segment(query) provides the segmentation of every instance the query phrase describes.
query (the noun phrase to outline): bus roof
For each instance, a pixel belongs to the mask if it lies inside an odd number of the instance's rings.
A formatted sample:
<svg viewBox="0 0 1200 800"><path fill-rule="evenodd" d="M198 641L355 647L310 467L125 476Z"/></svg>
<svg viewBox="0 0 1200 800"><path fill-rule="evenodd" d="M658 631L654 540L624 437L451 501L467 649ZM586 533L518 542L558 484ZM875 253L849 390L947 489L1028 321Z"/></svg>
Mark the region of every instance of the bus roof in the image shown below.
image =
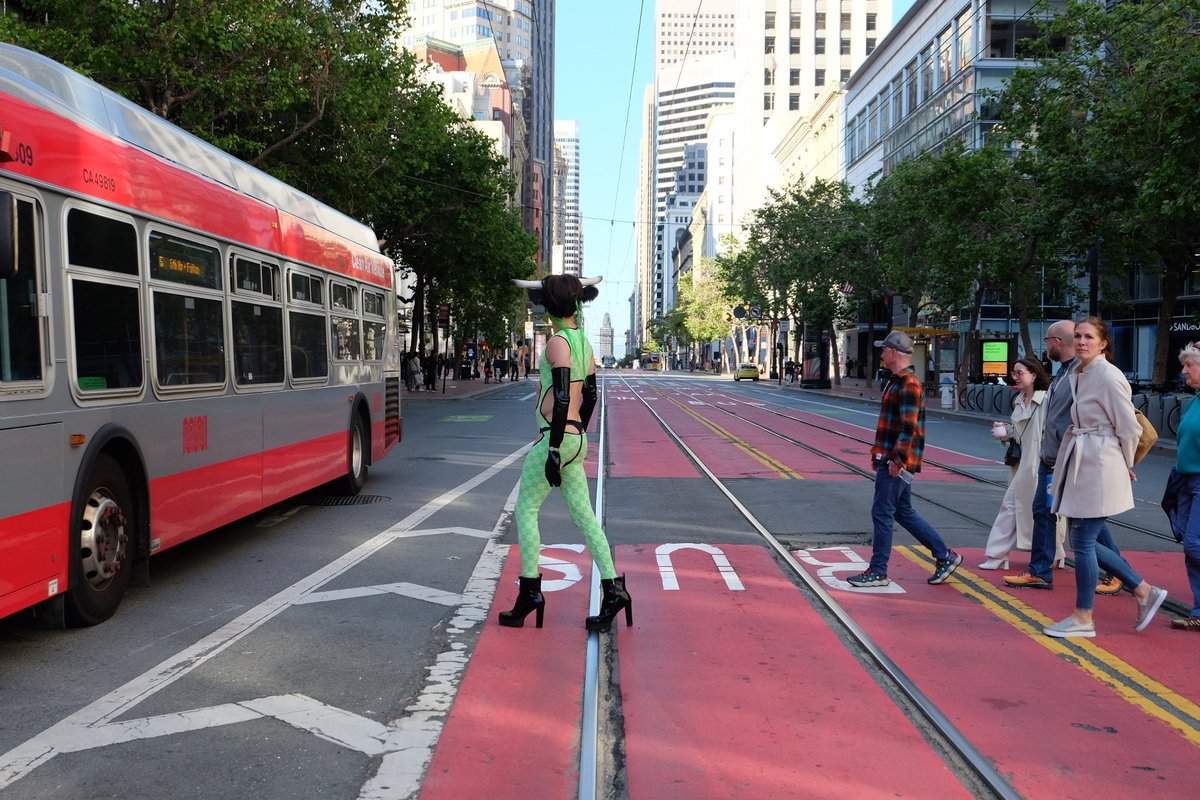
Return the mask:
<svg viewBox="0 0 1200 800"><path fill-rule="evenodd" d="M270 205L301 220L315 225L374 252L379 253L378 239L370 228L273 177L247 164L48 57L11 44L0 43L0 89L48 111L109 134L129 144Z"/></svg>

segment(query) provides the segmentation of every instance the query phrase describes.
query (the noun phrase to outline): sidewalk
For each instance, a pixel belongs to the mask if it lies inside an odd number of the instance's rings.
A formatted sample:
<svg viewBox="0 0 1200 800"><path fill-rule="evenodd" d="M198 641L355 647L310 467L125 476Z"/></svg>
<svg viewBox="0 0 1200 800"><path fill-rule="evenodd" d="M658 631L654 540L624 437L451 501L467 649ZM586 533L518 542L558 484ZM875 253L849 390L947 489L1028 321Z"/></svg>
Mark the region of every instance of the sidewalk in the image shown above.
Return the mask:
<svg viewBox="0 0 1200 800"><path fill-rule="evenodd" d="M410 391L402 388L402 398L404 402L432 400L454 400L481 396L508 386L526 385L532 391L536 391L538 384L537 373L531 373L528 380L493 382L485 383L483 378L473 379L456 379L448 378L444 381L438 380L435 391Z"/></svg>

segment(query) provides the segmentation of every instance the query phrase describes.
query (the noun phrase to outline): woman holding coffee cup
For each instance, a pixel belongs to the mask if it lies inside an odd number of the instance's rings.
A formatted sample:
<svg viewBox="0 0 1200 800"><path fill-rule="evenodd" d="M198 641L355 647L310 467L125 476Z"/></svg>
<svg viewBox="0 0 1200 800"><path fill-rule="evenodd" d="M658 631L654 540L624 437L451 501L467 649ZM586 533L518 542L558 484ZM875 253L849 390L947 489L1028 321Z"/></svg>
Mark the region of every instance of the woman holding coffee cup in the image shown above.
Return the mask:
<svg viewBox="0 0 1200 800"><path fill-rule="evenodd" d="M1014 548L1029 550L1032 539L1032 501L1036 486L1039 457L1045 415L1044 400L1051 379L1037 358L1026 356L1016 361L1010 374L1017 394L1009 424L997 420L992 427L992 437L1005 444L1015 441L1020 445L1020 461L1010 465L1009 484L990 532L985 550L986 560L979 564L980 570L1008 569L1010 551ZM1059 540L1056 561L1062 558L1062 544Z"/></svg>

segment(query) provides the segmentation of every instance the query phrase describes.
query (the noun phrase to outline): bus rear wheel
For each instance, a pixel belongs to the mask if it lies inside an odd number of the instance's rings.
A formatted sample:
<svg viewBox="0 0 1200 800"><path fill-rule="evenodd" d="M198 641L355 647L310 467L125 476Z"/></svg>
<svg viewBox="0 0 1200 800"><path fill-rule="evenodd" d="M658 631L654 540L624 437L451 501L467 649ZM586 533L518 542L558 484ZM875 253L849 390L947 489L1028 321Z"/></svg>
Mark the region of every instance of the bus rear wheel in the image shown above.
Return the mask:
<svg viewBox="0 0 1200 800"><path fill-rule="evenodd" d="M77 626L95 625L111 617L118 607L128 584L131 570L131 536L137 528L137 509L124 472L112 456L101 454L96 460L89 477L82 507L75 510L72 527L74 550L71 572L71 586L66 598L66 623Z"/></svg>
<svg viewBox="0 0 1200 800"><path fill-rule="evenodd" d="M368 472L366 427L360 415L354 414L349 433L349 442L347 474L341 478L338 485L341 493L354 496L360 493L366 482Z"/></svg>

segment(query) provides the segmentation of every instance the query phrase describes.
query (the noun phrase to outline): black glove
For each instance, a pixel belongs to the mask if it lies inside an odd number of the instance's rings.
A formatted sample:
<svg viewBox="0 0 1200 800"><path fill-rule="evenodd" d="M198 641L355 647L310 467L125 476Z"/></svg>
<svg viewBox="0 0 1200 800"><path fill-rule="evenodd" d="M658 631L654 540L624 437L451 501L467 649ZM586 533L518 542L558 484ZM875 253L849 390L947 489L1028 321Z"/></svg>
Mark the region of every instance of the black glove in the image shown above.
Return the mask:
<svg viewBox="0 0 1200 800"><path fill-rule="evenodd" d="M590 374L584 379L581 397L580 414L583 432L588 429L593 411L597 403L598 394L596 380L594 374Z"/></svg>
<svg viewBox="0 0 1200 800"><path fill-rule="evenodd" d="M561 472L560 474L561 463L560 452L556 449L552 449L548 451L545 467L545 476L548 483L551 487L557 487L561 486Z"/></svg>

